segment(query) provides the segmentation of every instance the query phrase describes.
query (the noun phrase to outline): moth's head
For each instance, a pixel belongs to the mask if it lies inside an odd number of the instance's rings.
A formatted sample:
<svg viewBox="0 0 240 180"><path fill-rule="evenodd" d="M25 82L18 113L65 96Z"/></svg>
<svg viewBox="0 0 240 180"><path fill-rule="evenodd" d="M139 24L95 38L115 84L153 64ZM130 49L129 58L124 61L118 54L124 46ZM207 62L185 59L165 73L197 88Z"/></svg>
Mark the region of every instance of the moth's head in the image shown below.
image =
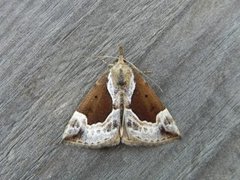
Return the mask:
<svg viewBox="0 0 240 180"><path fill-rule="evenodd" d="M122 88L127 89L133 76L133 73L131 68L126 61L124 57L124 54L123 49L120 45L119 50L119 56L116 60L115 62L111 67L110 71L111 75L111 79L113 83L113 85L117 88Z"/></svg>
<svg viewBox="0 0 240 180"><path fill-rule="evenodd" d="M114 66L118 64L127 64L127 62L124 55L124 50L122 46L119 46L119 56L115 59L113 64L109 64L108 67L110 69Z"/></svg>
<svg viewBox="0 0 240 180"><path fill-rule="evenodd" d="M122 64L126 63L126 61L124 57L125 57L124 50L124 49L120 44L119 46L119 51L118 49L119 53L119 56L117 60L117 63L122 63Z"/></svg>

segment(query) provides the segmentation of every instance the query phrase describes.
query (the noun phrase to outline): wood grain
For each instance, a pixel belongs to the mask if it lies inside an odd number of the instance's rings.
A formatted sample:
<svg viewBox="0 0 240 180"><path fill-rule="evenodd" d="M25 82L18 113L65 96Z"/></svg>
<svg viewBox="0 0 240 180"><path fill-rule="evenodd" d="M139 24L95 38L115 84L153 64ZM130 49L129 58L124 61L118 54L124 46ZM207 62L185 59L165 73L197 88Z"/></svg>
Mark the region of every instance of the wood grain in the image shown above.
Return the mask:
<svg viewBox="0 0 240 180"><path fill-rule="evenodd" d="M239 179L240 173L240 17L240 0L178 0L172 1L164 0L138 1L82 0L61 1L53 0L49 1L29 0L20 1L16 0L1 0L0 5L0 179L136 179ZM142 70L151 70L150 78L162 87L163 94L158 88L154 88L176 120L178 126L183 136L182 140L161 146L148 148L144 147L133 148L122 145L113 148L97 150L84 149L74 146L69 146L59 143L66 124L82 98L95 82L99 74L103 72L108 66L93 56L102 55L117 56L117 46L120 42L125 46L127 59Z"/></svg>

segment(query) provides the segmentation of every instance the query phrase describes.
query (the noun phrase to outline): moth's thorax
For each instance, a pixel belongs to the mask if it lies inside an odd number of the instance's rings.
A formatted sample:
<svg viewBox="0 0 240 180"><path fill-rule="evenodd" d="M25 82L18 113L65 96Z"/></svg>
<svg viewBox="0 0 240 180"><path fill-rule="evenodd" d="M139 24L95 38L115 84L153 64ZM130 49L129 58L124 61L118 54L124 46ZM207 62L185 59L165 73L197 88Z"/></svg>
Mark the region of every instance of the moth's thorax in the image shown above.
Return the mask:
<svg viewBox="0 0 240 180"><path fill-rule="evenodd" d="M131 102L131 98L135 88L134 75L132 70L127 63L125 63L123 59L119 59L117 63L111 68L109 73L107 87L110 94L112 98L114 108L127 107L129 106Z"/></svg>
<svg viewBox="0 0 240 180"><path fill-rule="evenodd" d="M125 63L117 62L110 70L110 72L112 77L113 85L118 88L120 89L124 89L128 88L131 80L131 78L133 75L132 69Z"/></svg>

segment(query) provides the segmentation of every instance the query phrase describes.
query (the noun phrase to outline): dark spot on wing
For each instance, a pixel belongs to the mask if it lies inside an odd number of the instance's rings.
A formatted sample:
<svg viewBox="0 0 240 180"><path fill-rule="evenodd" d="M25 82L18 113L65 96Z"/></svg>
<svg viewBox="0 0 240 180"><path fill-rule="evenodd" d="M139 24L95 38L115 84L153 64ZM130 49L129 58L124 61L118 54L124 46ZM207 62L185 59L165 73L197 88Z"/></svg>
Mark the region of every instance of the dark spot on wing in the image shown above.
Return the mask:
<svg viewBox="0 0 240 180"><path fill-rule="evenodd" d="M128 121L127 124L128 127L131 127L132 125L131 121Z"/></svg>
<svg viewBox="0 0 240 180"><path fill-rule="evenodd" d="M111 131L111 127L112 125L113 124L109 123L106 128L107 128L107 132L110 132Z"/></svg>
<svg viewBox="0 0 240 180"><path fill-rule="evenodd" d="M138 125L134 122L132 123L133 127L134 130L138 130Z"/></svg>
<svg viewBox="0 0 240 180"><path fill-rule="evenodd" d="M113 128L119 127L118 126L118 124L116 120L114 120L113 123Z"/></svg>
<svg viewBox="0 0 240 180"><path fill-rule="evenodd" d="M164 119L164 124L167 125L172 123L172 120L170 118L166 117L165 121Z"/></svg>
<svg viewBox="0 0 240 180"><path fill-rule="evenodd" d="M83 135L84 131L81 127L77 135L79 137L81 137Z"/></svg>
<svg viewBox="0 0 240 180"><path fill-rule="evenodd" d="M162 125L159 129L162 135L172 135L169 131L168 133Z"/></svg>
<svg viewBox="0 0 240 180"><path fill-rule="evenodd" d="M162 126L158 129L160 129L161 134L165 135L167 133L163 126Z"/></svg>
<svg viewBox="0 0 240 180"><path fill-rule="evenodd" d="M151 110L150 110L152 113L155 109L155 107L153 106L151 106Z"/></svg>

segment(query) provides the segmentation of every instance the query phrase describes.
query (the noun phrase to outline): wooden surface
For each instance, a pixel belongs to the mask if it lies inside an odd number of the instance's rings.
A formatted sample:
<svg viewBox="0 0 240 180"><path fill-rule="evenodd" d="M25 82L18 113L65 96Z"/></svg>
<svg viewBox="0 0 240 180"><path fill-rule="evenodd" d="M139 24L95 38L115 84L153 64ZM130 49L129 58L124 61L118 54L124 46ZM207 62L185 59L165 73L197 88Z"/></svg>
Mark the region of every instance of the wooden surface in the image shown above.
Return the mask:
<svg viewBox="0 0 240 180"><path fill-rule="evenodd" d="M240 179L240 0L154 0L150 1L140 0L123 1L97 0L46 1L34 0L0 0L0 179L6 180L13 179L145 179ZM158 88L154 88L165 103L175 118L178 126L183 135L183 139L172 143L156 147L130 147L123 145L111 148L98 150L92 150L61 144L60 140L66 124L83 96L94 83L98 77L108 66L93 56L100 55L116 56L119 42L125 46L127 59L142 70L150 70L149 78L156 82L163 90L163 94ZM109 63L113 60L106 59Z"/></svg>

